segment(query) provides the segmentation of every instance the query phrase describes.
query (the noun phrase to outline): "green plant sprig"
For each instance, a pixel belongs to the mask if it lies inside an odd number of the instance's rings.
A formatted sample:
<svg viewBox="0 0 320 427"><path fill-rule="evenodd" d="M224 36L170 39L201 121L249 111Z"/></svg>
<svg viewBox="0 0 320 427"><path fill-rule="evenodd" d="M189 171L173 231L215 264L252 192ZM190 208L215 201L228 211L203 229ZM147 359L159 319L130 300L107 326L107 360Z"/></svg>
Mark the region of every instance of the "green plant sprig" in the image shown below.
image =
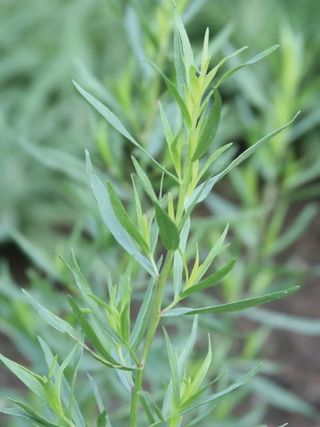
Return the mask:
<svg viewBox="0 0 320 427"><path fill-rule="evenodd" d="M175 29L174 60L177 77L177 84L159 71L179 109L181 118L179 130L172 129L164 107L160 106L165 138L171 161L164 165L150 154L124 126L114 113L75 82L76 89L105 119L158 168L166 185L161 185L160 194L156 194L153 184L137 159L132 160L136 173L133 177L133 190L136 208L136 220L130 217L111 183L105 186L93 170L89 154L85 153L89 181L103 221L117 242L132 257L132 263L137 265L151 281L133 326L130 314L133 293L131 263L115 285L109 280L107 302L96 295L82 274L74 256L72 266L68 266L74 278L78 295L69 298L73 321L69 322L55 315L29 296L29 301L47 323L76 342L76 346L57 370L53 361L49 369L49 381L39 379L35 374L1 356L3 363L35 393L46 401L53 423L44 423L42 415L35 415L32 410L18 404L26 417L40 424L85 427L87 422L76 413L67 412L60 385L63 371L78 348L84 349L106 367L114 369L131 394L129 427L141 426L140 403L150 423L155 426L164 423L171 427L181 426L183 418L197 414L197 409L205 405L211 406L250 379L258 369L253 370L224 389L208 395L212 383L206 384L206 379L212 359L212 350L209 336L208 351L197 373L193 376L188 373L188 364L197 335L197 322L195 318L191 334L186 346L180 355L173 346L167 333L165 335L171 377L160 409L144 389L144 375L149 356L162 316L171 317L209 313L224 313L243 310L281 298L297 290L297 286L220 305L199 308L175 307L181 300L219 283L234 265L234 259L217 271L206 276L207 271L212 267L213 260L227 248L225 242L227 227L202 262L197 249L194 254L194 263L190 273L184 254L187 245L193 208L207 197L216 182L249 157L259 147L288 126L290 122L261 139L240 155L216 175L210 173L210 167L231 144L219 148L214 145L221 115L222 102L219 90L221 84L238 70L254 63L274 51L276 47L272 47L215 79L225 60L209 70L211 59L208 52L209 30L205 33L202 57L200 65L196 63L187 33L180 17L175 12ZM173 302L163 310L164 289L173 278ZM136 183L136 179L152 205L152 211L144 213ZM97 425L111 425L104 408L97 419ZM203 182L202 160L212 151L204 166L209 176ZM68 387L69 402L74 398ZM42 395L48 386L49 394Z"/></svg>

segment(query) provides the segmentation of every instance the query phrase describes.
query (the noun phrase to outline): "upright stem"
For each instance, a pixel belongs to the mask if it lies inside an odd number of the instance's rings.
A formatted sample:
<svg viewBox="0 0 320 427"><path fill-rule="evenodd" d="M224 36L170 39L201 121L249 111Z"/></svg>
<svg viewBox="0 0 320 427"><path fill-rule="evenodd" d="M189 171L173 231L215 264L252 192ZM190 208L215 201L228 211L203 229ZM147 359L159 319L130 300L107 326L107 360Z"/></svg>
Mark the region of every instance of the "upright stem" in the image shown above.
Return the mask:
<svg viewBox="0 0 320 427"><path fill-rule="evenodd" d="M144 374L144 369L147 358L156 332L159 324L163 294L164 287L166 283L169 274L172 261L173 257L173 251L168 251L162 270L160 274L157 286L154 308L153 314L151 319L151 323L147 333L144 345L143 353L141 361L141 366L137 372L136 379L132 392L131 402L130 421L129 427L137 427L138 417L139 394L142 389L143 378Z"/></svg>

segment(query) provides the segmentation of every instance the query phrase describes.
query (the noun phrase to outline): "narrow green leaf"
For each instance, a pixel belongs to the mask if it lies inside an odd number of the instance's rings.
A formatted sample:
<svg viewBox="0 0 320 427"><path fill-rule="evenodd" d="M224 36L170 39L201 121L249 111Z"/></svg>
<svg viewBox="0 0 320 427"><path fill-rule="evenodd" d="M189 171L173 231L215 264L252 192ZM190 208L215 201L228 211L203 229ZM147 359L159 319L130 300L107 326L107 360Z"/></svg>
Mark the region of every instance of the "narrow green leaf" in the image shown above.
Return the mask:
<svg viewBox="0 0 320 427"><path fill-rule="evenodd" d="M154 297L153 290L156 282L152 279L145 294L144 298L137 317L131 334L129 343L132 348L135 349L137 348L141 341L144 333L149 323L148 314L149 316L152 308L151 303Z"/></svg>
<svg viewBox="0 0 320 427"><path fill-rule="evenodd" d="M43 387L44 379L23 366L11 360L0 354L0 360L19 380L23 383L34 393L39 397L43 399L44 397L44 391Z"/></svg>
<svg viewBox="0 0 320 427"><path fill-rule="evenodd" d="M182 42L177 28L175 28L174 31L174 62L176 74L176 78L178 87L180 93L183 93L184 88L188 87L187 86L187 82L185 65L183 55L183 51Z"/></svg>
<svg viewBox="0 0 320 427"><path fill-rule="evenodd" d="M167 175L171 178L176 182L178 182L178 180L173 174L168 171L155 159L143 148L129 132L124 126L123 124L116 115L98 100L73 80L73 83L78 91L109 123L112 126L127 139L136 147L141 151L156 165Z"/></svg>
<svg viewBox="0 0 320 427"><path fill-rule="evenodd" d="M87 168L89 172L90 183L96 200L98 205L101 216L105 224L118 243L148 272L156 278L157 274L152 263L147 258L140 253L130 235L122 225L118 219L113 209L109 195L104 186L98 177L91 172L91 163L89 154L86 151L87 163Z"/></svg>
<svg viewBox="0 0 320 427"><path fill-rule="evenodd" d="M214 102L207 117L203 128L201 132L199 137L199 141L194 154L193 153L192 161L196 161L206 153L211 145L215 137L220 119L222 104L221 98L218 90L215 90L213 94L214 96Z"/></svg>
<svg viewBox="0 0 320 427"><path fill-rule="evenodd" d="M157 197L155 193L151 182L148 176L143 170L137 160L132 156L131 158L134 166L139 178L140 178L142 184L145 191L148 195L152 201L156 201Z"/></svg>
<svg viewBox="0 0 320 427"><path fill-rule="evenodd" d="M191 120L189 112L187 107L175 84L153 63L149 61L148 61L158 72L161 76L166 84L168 89L172 95L175 99L180 109L182 115L188 128L192 127L191 126Z"/></svg>
<svg viewBox="0 0 320 427"><path fill-rule="evenodd" d="M176 10L175 13L175 30L176 30L180 40L183 53L183 63L185 64L187 77L189 72L189 68L194 64L194 61L192 49L189 39L188 35L185 28L181 18L179 14Z"/></svg>
<svg viewBox="0 0 320 427"><path fill-rule="evenodd" d="M120 223L139 245L147 254L149 249L146 243L141 235L138 231L136 226L133 224L124 207L120 199L114 189L110 181L107 185L107 189L110 201L113 209Z"/></svg>
<svg viewBox="0 0 320 427"><path fill-rule="evenodd" d="M272 53L277 49L278 49L279 45L274 45L267 49L262 52L261 52L245 62L245 63L239 65L229 70L225 73L222 76L215 85L215 88L218 88L223 82L229 78L238 71L243 68L247 66L252 65L261 60Z"/></svg>
<svg viewBox="0 0 320 427"><path fill-rule="evenodd" d="M257 372L260 368L261 365L259 365L253 369L248 373L238 380L223 390L213 394L209 397L204 400L195 402L186 408L185 408L180 411L179 410L179 415L182 415L206 404L211 403L220 399L247 383Z"/></svg>
<svg viewBox="0 0 320 427"><path fill-rule="evenodd" d="M228 263L217 271L209 276L205 279L193 285L185 290L180 294L180 298L182 299L187 297L191 295L196 292L198 292L213 286L220 282L229 272L230 272L233 267L235 263L235 258Z"/></svg>
<svg viewBox="0 0 320 427"><path fill-rule="evenodd" d="M180 308L169 310L162 315L165 317L174 317L178 316L198 314L213 313L224 313L240 311L248 309L252 307L268 303L285 297L297 291L301 286L294 286L281 291L274 292L265 294L259 297L254 297L230 303L207 307L199 308Z"/></svg>
<svg viewBox="0 0 320 427"><path fill-rule="evenodd" d="M281 127L271 132L259 140L242 153L235 159L221 172L217 175L213 177L216 180L212 182L211 190L213 185L221 179L233 169L243 162L255 152L260 146L264 144L270 140L279 133L288 127L293 123L300 113L299 111L291 120Z"/></svg>
<svg viewBox="0 0 320 427"><path fill-rule="evenodd" d="M113 358L108 350L99 338L97 334L86 317L80 309L75 301L72 297L69 297L69 302L72 309L77 320L81 326L81 330L82 329L87 338L101 355L114 367L121 369L124 367Z"/></svg>
<svg viewBox="0 0 320 427"><path fill-rule="evenodd" d="M43 319L51 326L55 329L62 333L66 333L78 341L80 339L76 331L69 323L62 319L57 316L45 308L40 304L27 292L23 288L22 292L25 294L29 301Z"/></svg>
<svg viewBox="0 0 320 427"><path fill-rule="evenodd" d="M164 333L167 351L169 363L171 374L171 381L173 389L173 399L176 406L179 404L180 398L180 379L179 375L178 364L177 355L172 345L168 335L165 329L164 328Z"/></svg>
<svg viewBox="0 0 320 427"><path fill-rule="evenodd" d="M51 422L47 420L47 416L38 414L32 407L23 402L14 399L10 399L11 403L12 402L18 406L25 412L26 416L34 422L36 422L38 426L39 425L47 427L62 427L59 425Z"/></svg>
<svg viewBox="0 0 320 427"><path fill-rule="evenodd" d="M179 245L179 233L178 228L166 212L162 208L159 203L155 202L154 205L155 207L156 219L159 229L161 240L164 246L168 250L174 250L178 249Z"/></svg>

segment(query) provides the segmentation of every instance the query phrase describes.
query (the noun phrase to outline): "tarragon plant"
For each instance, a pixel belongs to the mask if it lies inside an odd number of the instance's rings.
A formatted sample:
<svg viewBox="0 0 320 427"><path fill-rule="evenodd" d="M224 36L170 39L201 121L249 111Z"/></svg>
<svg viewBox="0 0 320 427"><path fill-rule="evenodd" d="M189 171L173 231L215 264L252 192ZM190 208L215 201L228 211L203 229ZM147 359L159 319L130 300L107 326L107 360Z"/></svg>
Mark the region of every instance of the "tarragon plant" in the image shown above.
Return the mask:
<svg viewBox="0 0 320 427"><path fill-rule="evenodd" d="M70 311L64 318L58 317L26 293L27 297L44 321L75 344L63 361L59 361L42 336L39 340L48 369L45 374L36 373L2 355L1 360L34 394L40 402L34 405L11 398L14 406L4 409L4 413L27 418L33 425L57 427L114 426L114 408L119 402L104 402L98 384L90 377L97 407L95 419L82 412L77 399L77 374L83 358L89 356L116 374L115 378L125 389L121 403L127 407L125 425L132 427L147 425L188 426L203 423L215 408L216 403L250 379L259 367L255 367L248 373L221 388L219 378L207 378L212 359L211 339L209 335L207 353L195 372L190 367L198 331L198 319L206 315L240 311L281 298L295 291L297 286L259 295L249 295L245 299L205 306L192 307L193 297L217 285L233 268L235 261L231 256L223 266L214 269L213 263L222 252L226 252L227 225L208 253L204 256L199 244L190 249L189 242L192 231L192 213L224 176L245 160L260 146L264 144L288 126L290 122L259 140L217 173L212 173L212 167L230 149L231 144L219 146L215 143L222 108L221 85L238 70L255 63L275 50L275 46L223 73L223 65L231 57L226 57L212 67L208 49L209 30L205 34L201 58L194 57L187 34L179 16L175 13L174 54L176 81L172 81L154 64L150 64L161 76L175 102L178 113L169 113L167 106L159 103L159 109L166 146L161 159L156 159L129 131L113 112L75 82L76 87L83 97L133 146L132 157L133 170L131 181L135 212L129 211L119 197L115 183L104 183L93 170L89 153L85 153L89 181L103 221L115 240L129 256L127 265L116 283L108 276L105 295L97 292L82 273L73 252L70 261L64 261L74 280L75 288L68 296ZM168 357L169 378L162 378L165 388L152 389L145 376L152 348L159 335L163 335ZM188 317L194 318L190 335L179 350L172 342L174 326L180 322L187 322ZM158 173L151 178L143 167L145 158L149 158ZM141 303L137 304L134 286L144 284L145 291ZM184 253L193 251L192 262L188 262ZM237 55L245 49L240 49L229 56ZM161 331L163 321L168 328Z"/></svg>

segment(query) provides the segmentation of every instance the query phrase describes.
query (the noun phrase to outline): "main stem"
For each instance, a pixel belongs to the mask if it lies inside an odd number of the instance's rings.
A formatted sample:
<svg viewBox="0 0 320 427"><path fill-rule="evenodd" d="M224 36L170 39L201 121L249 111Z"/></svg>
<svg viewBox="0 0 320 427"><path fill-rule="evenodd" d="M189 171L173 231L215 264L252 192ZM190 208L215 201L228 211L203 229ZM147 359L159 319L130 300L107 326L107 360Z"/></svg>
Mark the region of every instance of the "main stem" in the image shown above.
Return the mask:
<svg viewBox="0 0 320 427"><path fill-rule="evenodd" d="M142 389L143 378L145 365L151 346L159 324L160 318L164 286L165 286L170 270L171 265L173 257L173 251L168 251L164 264L159 277L157 287L153 314L150 326L147 333L144 345L143 353L141 361L141 365L137 372L135 384L132 391L131 403L130 420L129 427L137 427L138 416L139 394Z"/></svg>

